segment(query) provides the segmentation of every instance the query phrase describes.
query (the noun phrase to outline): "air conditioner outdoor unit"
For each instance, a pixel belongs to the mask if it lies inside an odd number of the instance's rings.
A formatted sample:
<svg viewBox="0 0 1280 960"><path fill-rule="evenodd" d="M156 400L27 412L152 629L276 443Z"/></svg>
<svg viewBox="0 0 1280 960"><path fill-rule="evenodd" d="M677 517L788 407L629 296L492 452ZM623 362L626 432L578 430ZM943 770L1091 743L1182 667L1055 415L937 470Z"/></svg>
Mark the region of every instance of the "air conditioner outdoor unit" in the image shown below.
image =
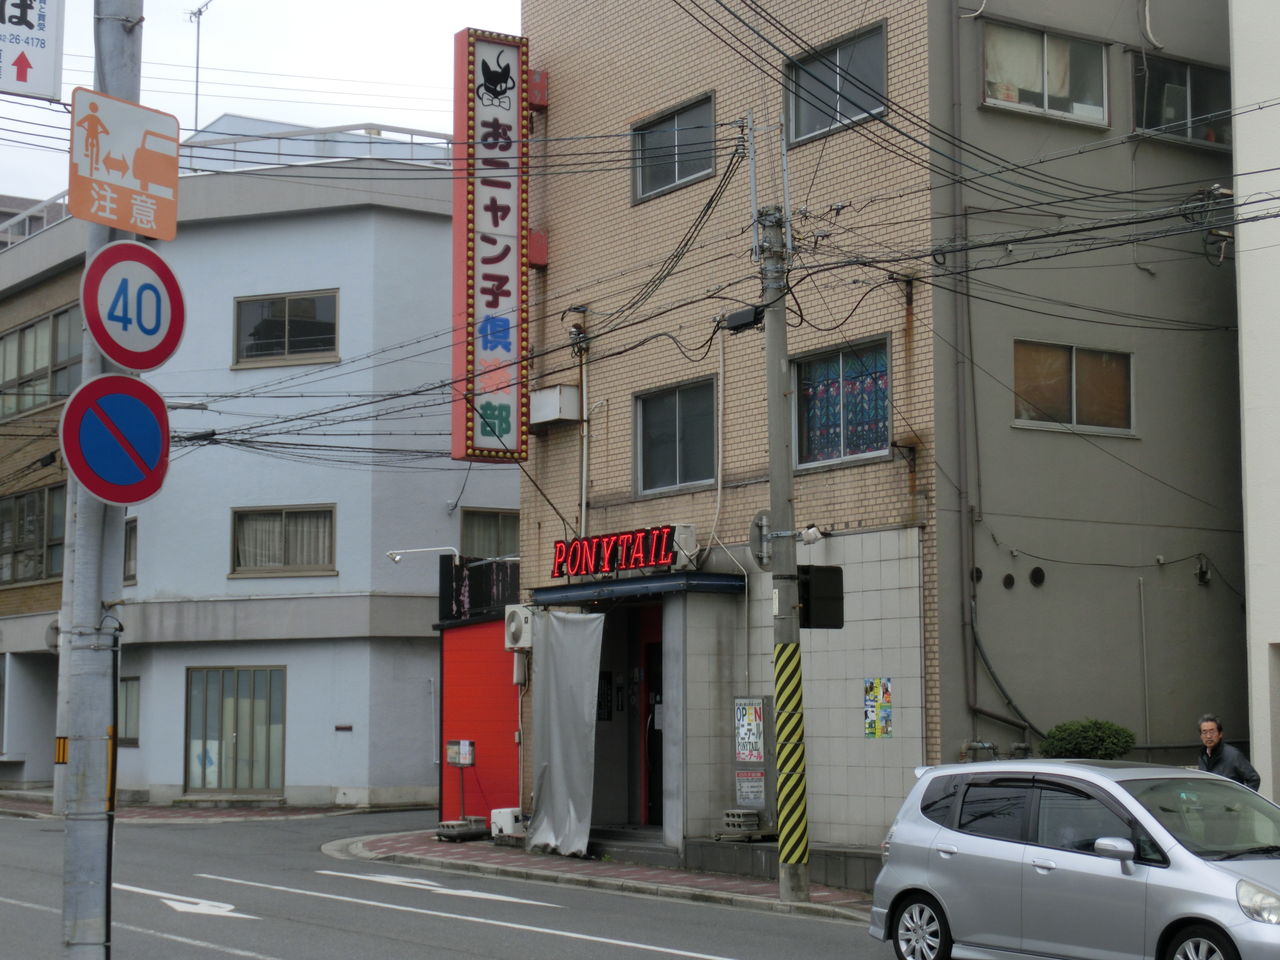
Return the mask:
<svg viewBox="0 0 1280 960"><path fill-rule="evenodd" d="M532 648L533 632L533 619L534 607L523 604L507 604L506 609L504 635L504 641L505 649L510 651Z"/></svg>
<svg viewBox="0 0 1280 960"><path fill-rule="evenodd" d="M693 568L698 552L698 546L694 524L677 523L673 524L674 530L672 538L672 551L675 557L671 569L675 571L681 571Z"/></svg>

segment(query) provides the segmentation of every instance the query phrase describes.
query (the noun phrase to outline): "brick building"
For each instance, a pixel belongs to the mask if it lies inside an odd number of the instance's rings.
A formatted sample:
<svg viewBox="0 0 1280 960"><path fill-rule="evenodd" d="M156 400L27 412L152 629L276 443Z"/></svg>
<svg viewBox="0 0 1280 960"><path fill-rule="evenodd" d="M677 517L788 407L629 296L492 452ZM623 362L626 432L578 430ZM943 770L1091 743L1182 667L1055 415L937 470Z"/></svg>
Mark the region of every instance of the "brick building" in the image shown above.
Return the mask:
<svg viewBox="0 0 1280 960"><path fill-rule="evenodd" d="M1092 715L1133 729L1142 759L1189 762L1195 713L1213 708L1245 737L1238 426L1232 267L1206 230L1223 212L1212 187L1231 173L1226 3L1124 4L926 0L845 5L789 0L767 5L636 2L617 8L527 0L522 11L531 68L547 72L549 108L534 118L530 225L549 236L549 266L531 284L531 387L572 401L536 416L521 501L522 588L534 606L603 613L591 823L644 829L694 863L699 840L724 830L725 811L756 808L768 824L773 781L766 735L760 763L739 720L772 698L772 584L750 543L754 515L769 505L764 339L756 328L729 335L716 318L762 302L756 209L785 209L795 520L822 533L796 545L813 617L834 589L839 624L802 628L809 832L818 853L878 844L918 765L1031 750L1054 724ZM556 542L671 525L691 526L694 543L667 568L572 576L555 566ZM535 673L527 707L555 688L556 676ZM525 752L526 784L536 784L536 745Z"/></svg>

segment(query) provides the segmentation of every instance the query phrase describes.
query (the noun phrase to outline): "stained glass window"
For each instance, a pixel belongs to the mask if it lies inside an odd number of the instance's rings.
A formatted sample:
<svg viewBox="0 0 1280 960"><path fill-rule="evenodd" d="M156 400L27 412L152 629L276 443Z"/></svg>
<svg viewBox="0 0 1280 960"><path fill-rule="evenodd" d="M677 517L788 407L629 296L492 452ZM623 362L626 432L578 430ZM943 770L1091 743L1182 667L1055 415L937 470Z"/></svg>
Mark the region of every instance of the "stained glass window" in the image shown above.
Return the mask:
<svg viewBox="0 0 1280 960"><path fill-rule="evenodd" d="M801 362L797 365L798 411L798 460L803 464L882 453L889 448L889 376L887 343L881 342L860 348L846 350Z"/></svg>

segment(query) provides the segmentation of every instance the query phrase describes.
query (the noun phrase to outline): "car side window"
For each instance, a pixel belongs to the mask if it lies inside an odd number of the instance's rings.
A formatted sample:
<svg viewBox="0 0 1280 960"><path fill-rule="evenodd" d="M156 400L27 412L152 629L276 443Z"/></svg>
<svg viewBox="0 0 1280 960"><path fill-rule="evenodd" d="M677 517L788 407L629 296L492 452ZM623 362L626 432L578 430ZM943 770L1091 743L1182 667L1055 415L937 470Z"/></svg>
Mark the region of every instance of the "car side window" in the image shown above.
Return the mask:
<svg viewBox="0 0 1280 960"><path fill-rule="evenodd" d="M963 832L1000 839L1022 841L1024 834L1024 825L1029 805L1030 784L1011 783L970 784L964 795L959 816L958 829Z"/></svg>
<svg viewBox="0 0 1280 960"><path fill-rule="evenodd" d="M961 777L954 775L934 777L926 787L920 803L921 813L929 820L943 826L949 825Z"/></svg>
<svg viewBox="0 0 1280 960"><path fill-rule="evenodd" d="M1035 843L1060 849L1092 853L1096 840L1102 837L1131 838L1132 828L1098 799L1081 793L1057 789L1040 789Z"/></svg>

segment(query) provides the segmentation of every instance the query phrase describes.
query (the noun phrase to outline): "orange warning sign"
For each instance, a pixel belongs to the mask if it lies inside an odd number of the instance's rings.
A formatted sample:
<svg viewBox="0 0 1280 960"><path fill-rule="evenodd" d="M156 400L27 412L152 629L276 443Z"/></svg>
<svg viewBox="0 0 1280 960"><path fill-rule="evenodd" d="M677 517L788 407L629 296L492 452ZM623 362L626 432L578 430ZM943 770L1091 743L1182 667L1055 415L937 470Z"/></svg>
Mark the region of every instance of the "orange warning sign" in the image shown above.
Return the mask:
<svg viewBox="0 0 1280 960"><path fill-rule="evenodd" d="M161 240L172 240L176 234L179 161L179 123L177 117L85 88L73 90L69 192L69 205L72 216Z"/></svg>

